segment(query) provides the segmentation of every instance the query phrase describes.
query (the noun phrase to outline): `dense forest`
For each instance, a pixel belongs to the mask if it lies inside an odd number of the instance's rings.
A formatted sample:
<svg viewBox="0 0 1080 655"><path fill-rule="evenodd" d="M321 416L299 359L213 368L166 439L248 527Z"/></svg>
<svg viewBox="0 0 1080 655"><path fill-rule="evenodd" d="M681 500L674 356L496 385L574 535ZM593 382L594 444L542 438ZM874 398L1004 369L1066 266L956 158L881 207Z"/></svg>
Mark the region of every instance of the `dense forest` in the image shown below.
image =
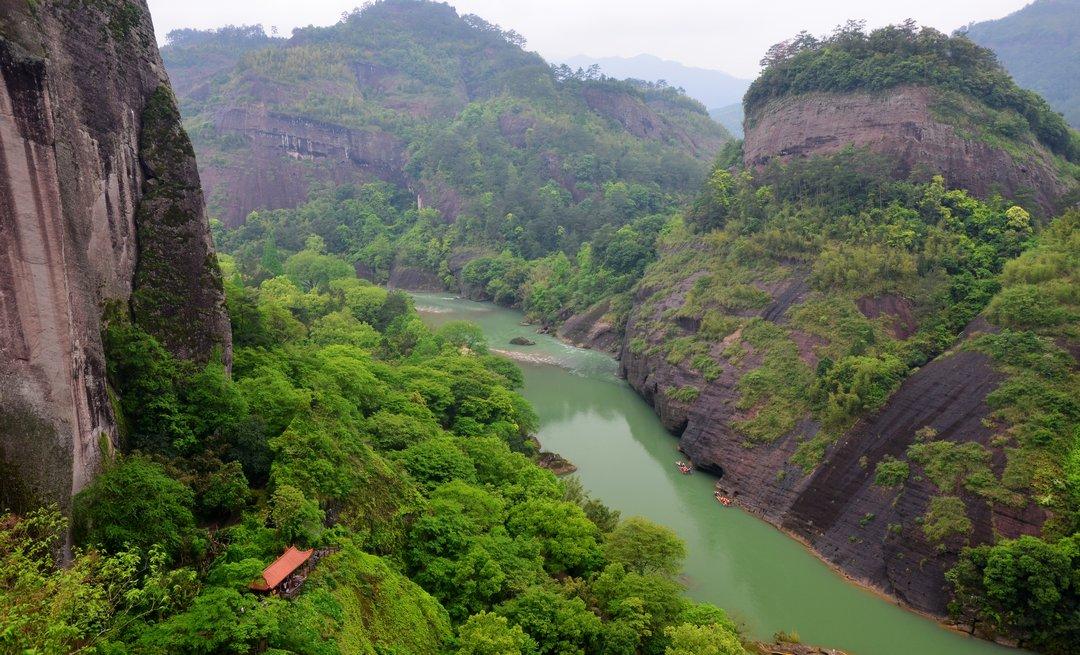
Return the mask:
<svg viewBox="0 0 1080 655"><path fill-rule="evenodd" d="M592 229L590 240L567 251L562 249L531 260L512 245L519 238L535 238L535 221L566 221L567 199L553 193L542 214L520 221L512 214L503 219L500 232L489 234L469 216L448 225L434 208L417 210L399 189L384 183L316 191L307 202L295 209L254 212L243 225L230 231L219 227L218 244L225 251L234 253L239 270L256 281L282 273L282 258L303 248L305 238L313 234L322 238L329 252L346 257L375 282L386 283L394 268L408 268L437 273L439 282L450 289L462 284L470 295L521 308L538 321L557 323L574 311L582 311L599 300L627 293L656 254L652 243L674 209L674 201L641 186L618 182L605 187L606 206L593 209L587 216L602 227ZM499 252L486 244L504 243Z"/></svg>
<svg viewBox="0 0 1080 655"><path fill-rule="evenodd" d="M687 601L677 578L685 548L673 532L637 518L625 519L588 496L574 478L560 480L531 462L536 416L517 392L523 379L513 363L492 355L474 325L451 323L432 333L420 322L408 296L356 280L346 261L326 253L321 238L311 235L302 250L282 262L286 273L250 286L227 257L222 258L235 346L231 375L220 360L200 368L174 358L120 310L111 315L106 328L109 374L124 421L120 455L75 501L73 562L58 567L53 551L63 540L67 523L53 508L0 520L0 649L6 652L167 653L249 652L292 653L408 653L529 654L578 652L742 655L745 651L735 626L720 609ZM261 599L246 589L268 562L292 544L325 552L297 600Z"/></svg>

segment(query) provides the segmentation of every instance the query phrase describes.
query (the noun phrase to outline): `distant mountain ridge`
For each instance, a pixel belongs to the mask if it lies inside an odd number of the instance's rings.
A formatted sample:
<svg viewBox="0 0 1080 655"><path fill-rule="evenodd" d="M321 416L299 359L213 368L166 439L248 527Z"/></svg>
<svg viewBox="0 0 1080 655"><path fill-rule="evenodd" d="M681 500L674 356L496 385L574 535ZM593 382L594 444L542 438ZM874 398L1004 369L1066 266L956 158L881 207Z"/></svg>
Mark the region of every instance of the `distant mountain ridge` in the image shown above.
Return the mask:
<svg viewBox="0 0 1080 655"><path fill-rule="evenodd" d="M1080 128L1080 0L1037 0L1021 9L1000 19L973 24L963 31L972 41L994 51L1002 63L1020 86L1039 92L1075 128Z"/></svg>
<svg viewBox="0 0 1080 655"><path fill-rule="evenodd" d="M541 57L525 51L520 36L433 2L387 0L353 13L336 26L296 30L291 39L274 39L255 27L231 27L211 32L184 30L171 33L163 54L198 153L211 211L230 226L240 224L252 210L296 207L306 199L313 184L339 185L384 180L408 191L451 221L461 213L502 221L506 215L533 216L540 188L550 181L576 205L602 192L605 183L617 180L653 185L658 193L689 193L701 182L707 164L730 135L708 118L706 107L669 87L604 79L581 79L553 71ZM521 194L505 194L506 185L493 180L528 179ZM483 152L470 161L462 148L472 139L481 139ZM483 199L486 192L507 203L498 207ZM555 242L555 224L544 235ZM488 169L482 176L475 169L481 163Z"/></svg>
<svg viewBox="0 0 1080 655"><path fill-rule="evenodd" d="M743 122L745 117L741 101L729 105L718 107L710 108L709 113L710 117L725 128L735 137L741 139L744 135Z"/></svg>
<svg viewBox="0 0 1080 655"><path fill-rule="evenodd" d="M682 88L689 96L698 100L711 109L739 103L752 80L739 78L719 70L693 67L675 61L667 60L648 54L640 54L633 57L593 57L586 55L577 55L562 62L574 68L586 68L597 64L603 74L620 79L633 78L651 81L664 80L673 86Z"/></svg>

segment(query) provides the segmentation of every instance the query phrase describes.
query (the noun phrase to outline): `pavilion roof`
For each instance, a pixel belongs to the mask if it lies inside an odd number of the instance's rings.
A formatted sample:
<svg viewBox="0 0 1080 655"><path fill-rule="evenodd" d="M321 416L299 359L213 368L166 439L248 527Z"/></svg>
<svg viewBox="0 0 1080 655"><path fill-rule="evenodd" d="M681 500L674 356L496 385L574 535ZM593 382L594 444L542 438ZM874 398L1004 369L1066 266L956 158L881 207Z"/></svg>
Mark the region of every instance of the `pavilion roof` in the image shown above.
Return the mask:
<svg viewBox="0 0 1080 655"><path fill-rule="evenodd" d="M266 591L276 587L311 557L313 553L313 549L302 551L291 546L263 571L262 578L252 583L251 588L255 590Z"/></svg>

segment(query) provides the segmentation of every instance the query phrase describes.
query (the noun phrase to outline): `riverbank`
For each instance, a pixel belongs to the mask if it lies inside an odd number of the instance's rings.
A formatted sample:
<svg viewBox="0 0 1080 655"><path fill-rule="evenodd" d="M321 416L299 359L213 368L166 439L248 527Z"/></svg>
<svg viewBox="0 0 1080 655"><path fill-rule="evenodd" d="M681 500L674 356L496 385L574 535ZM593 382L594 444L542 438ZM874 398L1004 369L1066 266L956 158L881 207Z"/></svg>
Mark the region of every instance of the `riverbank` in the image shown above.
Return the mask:
<svg viewBox="0 0 1080 655"><path fill-rule="evenodd" d="M1009 655L1011 650L946 629L840 576L807 548L762 519L737 508L722 508L713 497L714 477L702 475L683 476L672 463L681 457L675 440L637 393L617 377L619 364L608 354L571 347L549 335L535 335L535 327L521 325L521 314L488 304L448 298L448 294L419 294L416 301L419 309L451 310L424 313L425 319L435 325L452 320L469 320L481 326L491 345L501 350L527 354L543 363L520 362L525 378L524 394L540 415L539 437L545 448L559 453L578 466L577 474L588 491L625 516L641 515L674 529L688 544L687 579L689 597L722 606L757 640L766 644L777 631L799 632L802 641L840 649L852 655ZM536 342L534 346L511 346L509 341L520 334Z"/></svg>

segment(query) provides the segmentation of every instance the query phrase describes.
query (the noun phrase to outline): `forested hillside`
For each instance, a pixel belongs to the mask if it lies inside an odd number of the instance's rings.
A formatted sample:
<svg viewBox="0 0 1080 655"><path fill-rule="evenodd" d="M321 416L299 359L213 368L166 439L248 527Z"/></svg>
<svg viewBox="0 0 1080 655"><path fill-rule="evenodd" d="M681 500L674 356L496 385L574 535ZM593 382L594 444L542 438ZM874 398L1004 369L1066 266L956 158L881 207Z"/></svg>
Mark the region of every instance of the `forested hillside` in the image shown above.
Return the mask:
<svg viewBox="0 0 1080 655"><path fill-rule="evenodd" d="M622 82L551 66L523 48L524 39L473 16L460 16L448 5L420 0L386 0L354 12L332 27L298 29L290 39L268 39L259 29L234 28L212 33L175 31L163 52L167 67L174 72L185 118L200 159L211 213L232 228L243 224L252 210L292 209L307 202L309 194L350 195L333 187L387 181L386 198L410 224L390 226L390 261L361 257L372 278L383 283L395 272L436 285L453 267L452 255L463 251L510 254L530 261L557 252L573 253L600 229L616 230L636 219L669 209L695 192L716 152L729 138L698 103L671 88L637 82ZM417 243L397 240L408 231L423 232L423 248L433 237L442 253L422 263L409 259ZM352 257L372 242L323 234L331 251ZM242 266L252 264L246 253L240 253Z"/></svg>
<svg viewBox="0 0 1080 655"><path fill-rule="evenodd" d="M865 33L851 24L822 41L803 34L770 50L766 69L745 97L751 124L744 161L730 160L717 165L692 209L660 229L656 257L635 289L621 355L626 378L654 407L696 465L718 474L724 493L805 541L844 571L921 609L943 615L948 607L979 631L1014 638L1044 652L1067 653L1077 642L1078 501L1076 468L1078 424L1077 299L1078 228L1075 208L1051 223L1024 210L1024 198L952 188L945 179L962 179L968 163L947 154L991 135L936 136L931 109L923 116L882 97L926 98L955 108L952 125L972 125L984 111L1015 123L1016 131L998 133L995 148L1053 150L1065 189L1077 185L1077 137L1041 98L1015 87L990 54L965 40L906 25ZM879 113L854 118L866 132L896 123L896 141L844 131L847 112L862 103ZM808 147L763 159L777 133L806 135ZM975 170L985 179L1004 172L983 160ZM938 158L927 142L938 137L946 156ZM1066 194L1057 207L1076 202Z"/></svg>
<svg viewBox="0 0 1080 655"><path fill-rule="evenodd" d="M834 153L847 146L866 147L895 161L892 173L896 177L943 175L947 184L984 198L999 194L1044 217L1053 215L1076 188L1080 163L1080 137L1037 93L1019 88L997 61L993 53L962 37L952 37L910 22L865 32L861 22L850 22L822 39L804 33L772 47L762 61L767 67L747 92L744 154L748 166L759 168L775 158L784 161Z"/></svg>
<svg viewBox="0 0 1080 655"><path fill-rule="evenodd" d="M451 322L433 334L420 322L408 296L356 280L350 264L324 252L320 238L310 237L302 250L284 261L285 274L252 286L223 258L235 348L232 376L219 361L202 366L177 359L119 310L109 316L105 330L109 383L117 395L121 453L75 500L72 526L76 547L70 565L60 567L54 552L66 535L66 521L52 509L0 519L0 651L188 654L227 652L440 654L608 652L744 654L741 638L720 609L687 601L678 577L685 548L673 532L639 519L625 520L585 494L575 479L559 480L530 461L536 416L517 392L523 380L515 365L491 354L475 326ZM296 598L259 597L247 587L289 545L314 548L322 555Z"/></svg>
<svg viewBox="0 0 1080 655"><path fill-rule="evenodd" d="M698 102L665 85L608 79L593 72L551 66L524 48L520 36L426 0L387 0L354 12L334 27L299 30L288 40L267 38L261 29L234 28L213 32L175 32L162 54L178 81L182 107L200 159L211 212L233 230L219 231L218 246L236 255L240 270L258 280L274 274L274 260L298 251L308 233L322 236L330 252L350 259L364 278L405 288L464 290L469 295L523 308L539 321L556 322L630 288L651 256L656 231L665 218L694 196L714 156L730 138Z"/></svg>
<svg viewBox="0 0 1080 655"><path fill-rule="evenodd" d="M962 30L970 40L994 51L1004 66L1020 85L1037 92L1075 128L1080 129L1080 3L1076 0L1036 0L1024 8L1001 19L973 24Z"/></svg>

